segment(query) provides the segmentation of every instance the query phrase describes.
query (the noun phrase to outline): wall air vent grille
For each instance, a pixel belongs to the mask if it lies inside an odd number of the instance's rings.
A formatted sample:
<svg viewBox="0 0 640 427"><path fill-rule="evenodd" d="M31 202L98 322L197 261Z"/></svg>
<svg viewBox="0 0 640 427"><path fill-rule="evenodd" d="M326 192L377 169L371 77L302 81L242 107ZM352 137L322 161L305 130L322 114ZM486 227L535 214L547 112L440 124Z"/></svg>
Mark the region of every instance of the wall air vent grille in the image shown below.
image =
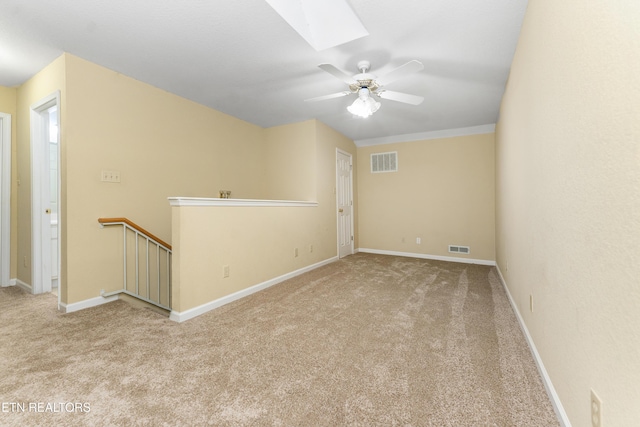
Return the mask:
<svg viewBox="0 0 640 427"><path fill-rule="evenodd" d="M397 152L387 152L383 153L377 153L371 154L371 173L396 172L398 171L398 165Z"/></svg>
<svg viewBox="0 0 640 427"><path fill-rule="evenodd" d="M450 245L449 246L449 251L450 253L454 253L469 254L470 252L470 247L466 246Z"/></svg>

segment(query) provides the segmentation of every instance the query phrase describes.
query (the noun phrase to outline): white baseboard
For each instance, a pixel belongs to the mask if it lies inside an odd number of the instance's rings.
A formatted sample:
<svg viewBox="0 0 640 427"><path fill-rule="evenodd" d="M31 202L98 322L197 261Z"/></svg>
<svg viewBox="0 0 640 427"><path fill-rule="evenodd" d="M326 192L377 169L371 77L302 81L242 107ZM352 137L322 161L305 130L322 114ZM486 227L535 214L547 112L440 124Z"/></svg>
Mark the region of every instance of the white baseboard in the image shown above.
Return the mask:
<svg viewBox="0 0 640 427"><path fill-rule="evenodd" d="M466 258L433 255L417 253L413 253L393 251L363 248L359 248L356 252L398 256L425 259L471 264L495 266L496 262L492 260L486 260Z"/></svg>
<svg viewBox="0 0 640 427"><path fill-rule="evenodd" d="M115 295L115 296L106 298L102 297L98 297L89 299L75 303L69 304L59 303L58 309L64 313L69 313L81 310L87 308L93 307L117 300L119 296ZM22 289L29 293L33 293L32 286L18 279L10 279L10 286L17 286Z"/></svg>
<svg viewBox="0 0 640 427"><path fill-rule="evenodd" d="M59 309L64 313L69 313L100 305L114 301L118 299L118 295L113 295L115 296L105 297L100 296L98 297L92 298L75 303L68 304L60 303Z"/></svg>
<svg viewBox="0 0 640 427"><path fill-rule="evenodd" d="M15 279L9 279L9 280L6 284L4 283L0 286L3 287L8 287L15 286L17 283L17 279L13 278Z"/></svg>
<svg viewBox="0 0 640 427"><path fill-rule="evenodd" d="M18 279L13 279L11 280L15 280L15 286L17 286L30 293L33 293L33 290L31 285Z"/></svg>
<svg viewBox="0 0 640 427"><path fill-rule="evenodd" d="M527 341L531 352L533 356L539 372L542 378L545 388L554 408L557 417L560 423L565 427L571 427L570 421L557 394L554 387L533 340L515 302L512 297L508 288L506 282L498 265L496 263L496 269L500 280L505 291Z"/></svg>
<svg viewBox="0 0 640 427"><path fill-rule="evenodd" d="M320 262L294 271L266 281L218 299L182 312L171 311L169 319L177 322L182 322L196 317L217 308L272 286L294 277L310 271L338 260L337 256Z"/></svg>

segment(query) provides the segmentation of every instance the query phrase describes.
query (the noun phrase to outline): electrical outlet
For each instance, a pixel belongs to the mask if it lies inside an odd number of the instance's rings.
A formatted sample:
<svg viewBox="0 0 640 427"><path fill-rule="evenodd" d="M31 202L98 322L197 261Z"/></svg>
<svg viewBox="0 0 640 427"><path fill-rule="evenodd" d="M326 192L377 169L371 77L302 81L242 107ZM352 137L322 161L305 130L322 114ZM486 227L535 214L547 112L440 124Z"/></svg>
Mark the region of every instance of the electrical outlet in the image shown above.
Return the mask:
<svg viewBox="0 0 640 427"><path fill-rule="evenodd" d="M298 257L299 251L298 253L298 248L294 248L294 257Z"/></svg>
<svg viewBox="0 0 640 427"><path fill-rule="evenodd" d="M313 245L309 245L309 252L312 253L313 253Z"/></svg>
<svg viewBox="0 0 640 427"><path fill-rule="evenodd" d="M223 278L228 278L230 274L230 269L229 265L224 265L223 268Z"/></svg>
<svg viewBox="0 0 640 427"><path fill-rule="evenodd" d="M416 239L416 244L421 244L421 239L422 238L418 237Z"/></svg>
<svg viewBox="0 0 640 427"><path fill-rule="evenodd" d="M593 390L591 390L591 418L593 427L602 427L602 402L598 396L597 396Z"/></svg>

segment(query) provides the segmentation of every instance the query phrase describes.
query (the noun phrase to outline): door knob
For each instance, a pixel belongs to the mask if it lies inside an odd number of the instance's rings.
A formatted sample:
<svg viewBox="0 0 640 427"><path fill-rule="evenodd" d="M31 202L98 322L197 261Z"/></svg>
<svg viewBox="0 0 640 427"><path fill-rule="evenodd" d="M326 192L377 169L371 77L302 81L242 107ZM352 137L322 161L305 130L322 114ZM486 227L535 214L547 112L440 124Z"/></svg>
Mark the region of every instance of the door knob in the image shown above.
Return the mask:
<svg viewBox="0 0 640 427"><path fill-rule="evenodd" d="M51 209L46 209L45 212L47 214L51 214Z"/></svg>
<svg viewBox="0 0 640 427"><path fill-rule="evenodd" d="M344 212L343 211L343 209L341 208L337 211L340 213Z"/></svg>

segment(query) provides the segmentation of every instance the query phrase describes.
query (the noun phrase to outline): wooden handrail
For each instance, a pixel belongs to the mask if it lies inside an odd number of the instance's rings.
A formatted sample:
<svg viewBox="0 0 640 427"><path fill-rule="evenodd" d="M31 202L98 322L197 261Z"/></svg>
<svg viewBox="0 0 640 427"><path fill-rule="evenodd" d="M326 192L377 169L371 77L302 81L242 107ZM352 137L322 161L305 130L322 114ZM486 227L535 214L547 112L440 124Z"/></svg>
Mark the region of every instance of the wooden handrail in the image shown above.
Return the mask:
<svg viewBox="0 0 640 427"><path fill-rule="evenodd" d="M136 230L142 234L156 241L170 250L172 250L172 246L133 222L126 218L98 218L98 222L101 224L106 224L123 223Z"/></svg>

